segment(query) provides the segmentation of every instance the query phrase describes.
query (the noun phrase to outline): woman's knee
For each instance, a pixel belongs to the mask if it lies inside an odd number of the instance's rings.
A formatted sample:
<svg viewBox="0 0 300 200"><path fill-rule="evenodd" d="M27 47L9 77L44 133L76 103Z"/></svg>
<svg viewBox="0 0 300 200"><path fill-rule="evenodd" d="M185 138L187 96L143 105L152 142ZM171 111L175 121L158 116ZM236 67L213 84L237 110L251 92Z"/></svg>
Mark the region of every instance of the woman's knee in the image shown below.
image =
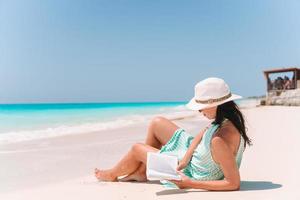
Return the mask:
<svg viewBox="0 0 300 200"><path fill-rule="evenodd" d="M150 152L157 152L158 150L143 143L136 143L132 145L131 150L131 154L135 159L144 163L146 162L147 158L147 153Z"/></svg>
<svg viewBox="0 0 300 200"><path fill-rule="evenodd" d="M167 121L170 121L164 117L160 116L157 116L153 118L151 122L151 125L155 127L156 126L160 125Z"/></svg>
<svg viewBox="0 0 300 200"><path fill-rule="evenodd" d="M170 120L164 117L159 116L152 118L152 123L151 123L155 131L153 132L159 132L159 134L166 134L168 135L172 133L177 129L180 128Z"/></svg>
<svg viewBox="0 0 300 200"><path fill-rule="evenodd" d="M136 143L132 145L131 150L131 151L135 152L140 150L138 149L140 149L142 144L140 143Z"/></svg>
<svg viewBox="0 0 300 200"><path fill-rule="evenodd" d="M151 124L152 124L150 128L152 129L156 139L160 142L161 145L163 145L171 138L174 133L175 130L179 128L178 126L168 119L164 117L158 116L153 118Z"/></svg>

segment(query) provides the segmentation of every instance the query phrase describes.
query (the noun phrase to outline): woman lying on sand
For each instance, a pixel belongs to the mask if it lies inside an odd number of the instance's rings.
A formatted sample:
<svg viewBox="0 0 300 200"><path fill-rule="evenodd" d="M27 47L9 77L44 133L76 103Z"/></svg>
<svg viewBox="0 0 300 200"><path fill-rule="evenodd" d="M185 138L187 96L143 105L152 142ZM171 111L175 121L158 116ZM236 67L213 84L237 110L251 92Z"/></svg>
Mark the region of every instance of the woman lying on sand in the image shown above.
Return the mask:
<svg viewBox="0 0 300 200"><path fill-rule="evenodd" d="M180 162L177 169L182 178L180 181L174 180L169 180L171 183L176 184L178 188L190 188L210 190L238 190L240 187L240 178L239 169L246 143L250 146L251 142L247 135L243 116L238 107L233 101L242 97L231 93L229 87L222 79L216 78L208 78L196 84L195 89L195 95L186 106L190 109L201 112L204 116L213 121L209 126L194 137L168 119L161 117L155 117L151 122L148 129L148 134L145 143L135 143L130 150L113 168L106 170L95 169L95 176L102 181L147 181L146 170L147 152L155 152L163 154L172 154L177 156ZM121 179L117 177L127 175L127 176Z"/></svg>

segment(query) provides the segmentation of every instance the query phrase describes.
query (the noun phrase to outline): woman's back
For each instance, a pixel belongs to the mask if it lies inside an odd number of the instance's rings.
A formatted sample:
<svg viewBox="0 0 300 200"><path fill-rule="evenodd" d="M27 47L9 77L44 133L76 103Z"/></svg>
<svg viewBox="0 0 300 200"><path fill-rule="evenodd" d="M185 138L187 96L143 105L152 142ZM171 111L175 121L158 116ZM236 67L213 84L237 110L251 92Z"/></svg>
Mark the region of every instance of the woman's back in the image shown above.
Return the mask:
<svg viewBox="0 0 300 200"><path fill-rule="evenodd" d="M185 174L191 177L192 178L199 180L218 180L223 178L224 176L222 171L219 165L214 161L211 149L211 142L213 137L214 137L225 121L220 125L216 124L212 124L208 130L205 133L200 143L195 150L192 157L191 161L188 166L184 169ZM238 146L235 158L237 166L240 167L241 162L243 153L244 151L244 140L240 134L240 139L239 146Z"/></svg>

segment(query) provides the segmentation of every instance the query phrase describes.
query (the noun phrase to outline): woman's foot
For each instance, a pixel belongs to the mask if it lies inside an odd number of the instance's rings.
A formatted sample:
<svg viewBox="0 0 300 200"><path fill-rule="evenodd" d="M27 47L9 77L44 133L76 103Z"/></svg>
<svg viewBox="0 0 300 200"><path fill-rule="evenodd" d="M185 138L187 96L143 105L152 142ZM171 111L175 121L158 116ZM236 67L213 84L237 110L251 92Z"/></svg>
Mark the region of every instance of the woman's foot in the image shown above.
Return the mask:
<svg viewBox="0 0 300 200"><path fill-rule="evenodd" d="M122 182L130 181L145 182L147 181L146 175L143 173L137 172L137 171L121 179L118 180Z"/></svg>
<svg viewBox="0 0 300 200"><path fill-rule="evenodd" d="M100 181L106 181L113 182L117 181L117 177L113 176L110 170L100 170L96 168L95 169L95 174L96 178Z"/></svg>

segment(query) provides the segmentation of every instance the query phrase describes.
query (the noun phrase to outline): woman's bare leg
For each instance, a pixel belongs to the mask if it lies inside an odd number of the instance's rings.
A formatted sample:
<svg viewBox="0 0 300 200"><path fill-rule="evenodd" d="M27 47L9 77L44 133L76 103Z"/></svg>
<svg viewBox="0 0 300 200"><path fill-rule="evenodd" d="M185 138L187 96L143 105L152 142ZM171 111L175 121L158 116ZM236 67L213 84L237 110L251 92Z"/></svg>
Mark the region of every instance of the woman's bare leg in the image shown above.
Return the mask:
<svg viewBox="0 0 300 200"><path fill-rule="evenodd" d="M106 181L116 181L119 176L130 174L135 171L137 170L141 163L146 163L147 157L147 152L158 152L156 151L160 150L145 144L138 143L133 145L130 151L118 162L116 166L111 169L105 170L101 170L95 169L95 175L99 180Z"/></svg>
<svg viewBox="0 0 300 200"><path fill-rule="evenodd" d="M179 127L174 123L168 119L167 119L163 117L155 117L151 122L148 129L148 133L146 139L146 144L157 148L161 148L161 145L164 145L170 140L174 133Z"/></svg>
<svg viewBox="0 0 300 200"><path fill-rule="evenodd" d="M165 145L170 139L173 135L174 133L179 127L175 124L169 120L163 117L155 117L151 122L148 129L148 132L145 143L155 148L160 149L162 145ZM146 167L145 163L140 163L139 167L132 173L127 176L124 178L120 179L120 181L133 181L131 180L143 182L141 181L147 181L146 174Z"/></svg>

